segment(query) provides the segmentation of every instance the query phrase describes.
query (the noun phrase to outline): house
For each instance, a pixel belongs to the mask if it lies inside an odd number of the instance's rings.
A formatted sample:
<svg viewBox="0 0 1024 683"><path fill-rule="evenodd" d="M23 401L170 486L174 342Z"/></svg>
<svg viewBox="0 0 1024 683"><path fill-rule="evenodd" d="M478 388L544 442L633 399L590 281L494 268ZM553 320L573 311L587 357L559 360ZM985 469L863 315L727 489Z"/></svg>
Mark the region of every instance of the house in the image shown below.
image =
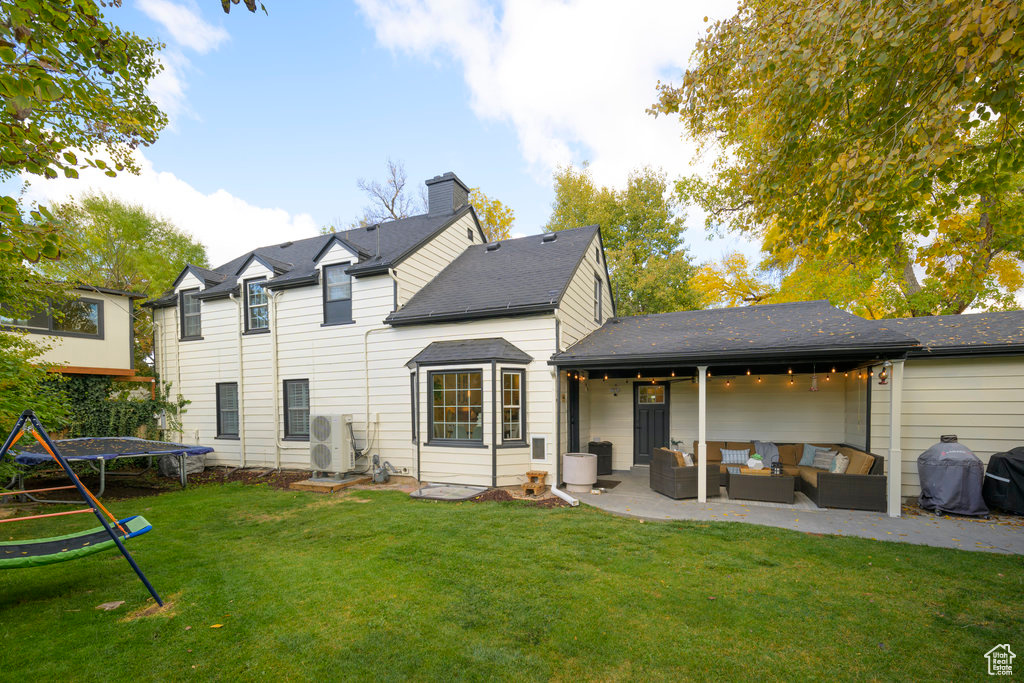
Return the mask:
<svg viewBox="0 0 1024 683"><path fill-rule="evenodd" d="M1023 311L870 321L833 307L826 300L695 311L612 319L568 350L555 354L550 363L568 377L566 419L570 452L596 439L612 441L615 470L648 463L654 447L674 443L686 448L694 442L752 442L845 444L902 463L894 472L886 468L889 514L898 515L901 499L919 495L916 457L944 434L954 434L982 458L1024 443L1024 315Z"/></svg>
<svg viewBox="0 0 1024 683"><path fill-rule="evenodd" d="M351 415L356 448L421 481L503 486L521 483L527 470L544 470L560 481L559 453L586 450L590 441L610 440L615 470L647 464L653 447L715 440L843 443L902 463L887 479L889 513L898 514L901 497L917 495L915 456L944 434L955 433L982 457L1024 442L1024 312L909 320L868 321L819 301L617 318L599 230L595 226L486 244L465 185L451 172L428 181L427 214L255 249L211 270L188 266L165 296L153 301L156 363L162 381L191 401L183 420L183 440L215 444L214 462L231 465L310 468L309 416Z"/></svg>
<svg viewBox="0 0 1024 683"><path fill-rule="evenodd" d="M79 284L73 290L75 297L64 303L57 304L45 310L28 313L16 318L0 314L0 326L6 329L25 333L45 347L39 362L51 366L55 371L65 374L100 375L127 381L143 381L149 383L151 378L137 378L134 354L134 334L135 300L146 298L141 294L102 287Z"/></svg>
<svg viewBox="0 0 1024 683"><path fill-rule="evenodd" d="M161 379L191 402L183 418L183 440L214 444L213 463L310 469L309 416L351 415L356 447L423 481L500 485L518 484L529 469L556 472L559 393L551 356L577 342L615 314L599 229L594 226L488 244L468 198L468 188L454 173L427 180L428 212L422 215L255 249L211 270L188 265L166 295L145 304L153 309L156 365Z"/></svg>

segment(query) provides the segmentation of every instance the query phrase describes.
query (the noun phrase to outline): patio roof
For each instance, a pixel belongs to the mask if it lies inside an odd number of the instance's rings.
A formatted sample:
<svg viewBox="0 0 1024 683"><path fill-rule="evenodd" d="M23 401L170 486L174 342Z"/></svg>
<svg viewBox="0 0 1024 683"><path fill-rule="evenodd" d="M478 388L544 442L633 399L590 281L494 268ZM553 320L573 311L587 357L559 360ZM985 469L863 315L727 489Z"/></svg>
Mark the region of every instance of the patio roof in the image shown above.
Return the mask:
<svg viewBox="0 0 1024 683"><path fill-rule="evenodd" d="M689 311L611 319L598 329L565 351L555 354L549 362L555 366L588 367L645 364L724 364L748 362L779 362L812 358L831 359L864 359L900 357L922 346L918 340L900 331L843 311L823 300L817 301Z"/></svg>

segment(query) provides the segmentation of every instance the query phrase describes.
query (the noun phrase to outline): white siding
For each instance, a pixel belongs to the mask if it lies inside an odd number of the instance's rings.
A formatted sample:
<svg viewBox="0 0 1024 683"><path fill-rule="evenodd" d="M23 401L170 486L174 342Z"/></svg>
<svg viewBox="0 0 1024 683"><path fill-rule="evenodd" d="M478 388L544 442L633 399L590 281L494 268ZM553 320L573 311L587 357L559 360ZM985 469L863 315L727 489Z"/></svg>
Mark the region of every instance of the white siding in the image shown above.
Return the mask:
<svg viewBox="0 0 1024 683"><path fill-rule="evenodd" d="M308 443L283 441L281 382L287 379L310 379L311 414L352 414L358 447L365 447L368 434L373 440L370 452L416 476L416 447L412 440L410 371L404 364L431 342L449 339L503 337L535 359L527 368L527 433L554 437L552 413L553 379L547 361L554 351L554 320L551 315L393 328L381 323L392 307L392 279L385 275L353 279L353 324L322 327L322 298L319 286L284 290L274 296L271 334L243 334L243 418L247 466L274 466L279 460L282 467L309 468ZM158 361L162 381L172 383L191 403L186 410L182 439L214 446L213 463L239 465L241 441L216 439L215 383L238 381L238 304L227 299L203 302L203 340L179 342L176 309L160 309L155 313L159 322ZM485 446L478 449L421 445L421 479L490 485L492 474L490 364L485 366ZM521 483L531 466L553 471L553 456L542 463L531 463L528 448L499 448L498 453L498 485ZM420 435L427 436L426 368L420 374ZM368 360L370 394L369 414L377 418L379 427L367 429L366 374ZM278 371L275 381L272 362L275 340Z"/></svg>
<svg viewBox="0 0 1024 683"><path fill-rule="evenodd" d="M795 375L793 385L785 375L764 375L760 384L755 376L740 375L729 379L730 387L725 385L726 377L712 377L708 383L707 406L707 433L710 440L843 443L847 441L847 413L845 380L840 373L826 382L823 375L819 375L819 392L809 392L810 375ZM633 465L633 380L625 379L616 380L590 379L581 391L581 403L589 402L589 432L581 432L581 445L593 440L607 440L613 442L613 468L628 469ZM697 384L685 379L670 383L670 439L682 442L680 447L689 451L697 437Z"/></svg>
<svg viewBox="0 0 1024 683"><path fill-rule="evenodd" d="M916 461L921 452L937 442L942 434L956 434L961 442L987 463L990 455L1024 444L1024 357L979 357L960 359L910 358L905 363L902 397L902 495L915 498L920 492ZM872 389L871 451L887 456L889 444L889 409L891 384L879 386L877 376L880 368L876 366Z"/></svg>
<svg viewBox="0 0 1024 683"><path fill-rule="evenodd" d="M866 380L858 380L854 373L849 373L848 377L844 379L846 408L846 432L845 443L858 448L865 448L868 411L867 398L868 385Z"/></svg>
<svg viewBox="0 0 1024 683"><path fill-rule="evenodd" d="M468 213L398 264L395 270L399 287L398 300L399 306L404 305L417 292L453 261L471 244L482 244L482 239L472 213ZM468 239L467 230L472 230L474 234L473 242Z"/></svg>
<svg viewBox="0 0 1024 683"><path fill-rule="evenodd" d="M559 307L560 317L560 344L562 349L566 349L597 328L612 315L612 302L609 282L606 277L603 260L599 263L595 258L595 250L599 244L597 236L588 246L582 261L571 279ZM594 290L595 278L602 279L602 294L601 321L595 321L594 310Z"/></svg>

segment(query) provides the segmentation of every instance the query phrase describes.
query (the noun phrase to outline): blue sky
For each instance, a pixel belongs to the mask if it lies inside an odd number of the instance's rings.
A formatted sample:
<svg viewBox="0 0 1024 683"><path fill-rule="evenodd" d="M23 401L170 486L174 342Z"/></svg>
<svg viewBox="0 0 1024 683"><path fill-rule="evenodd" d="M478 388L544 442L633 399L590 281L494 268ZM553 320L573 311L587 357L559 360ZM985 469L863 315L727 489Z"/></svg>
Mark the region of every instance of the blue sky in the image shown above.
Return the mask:
<svg viewBox="0 0 1024 683"><path fill-rule="evenodd" d="M143 176L44 182L34 179L30 199L54 201L94 188L143 204L206 242L215 264L258 245L311 234L322 224L355 219L367 201L356 187L357 178L381 178L388 158L403 161L415 192L428 177L449 170L516 210L518 234L538 233L548 215L552 198L551 173L556 164L589 160L599 182L620 186L631 168L644 164L662 167L673 177L691 171L692 145L681 139L679 122L645 115L657 78L678 78L710 9L667 0L640 3L534 0L487 4L464 0L357 0L353 2L265 0L270 16L238 8L224 16L218 0L126 0L121 8L107 9L107 16L128 30L166 42L162 56L167 68L150 90L172 121L156 144L142 151ZM738 239L706 242L697 212L692 212L687 241L699 258L713 258L737 246L750 253L753 247ZM728 15L734 7L728 2L714 8L718 16Z"/></svg>

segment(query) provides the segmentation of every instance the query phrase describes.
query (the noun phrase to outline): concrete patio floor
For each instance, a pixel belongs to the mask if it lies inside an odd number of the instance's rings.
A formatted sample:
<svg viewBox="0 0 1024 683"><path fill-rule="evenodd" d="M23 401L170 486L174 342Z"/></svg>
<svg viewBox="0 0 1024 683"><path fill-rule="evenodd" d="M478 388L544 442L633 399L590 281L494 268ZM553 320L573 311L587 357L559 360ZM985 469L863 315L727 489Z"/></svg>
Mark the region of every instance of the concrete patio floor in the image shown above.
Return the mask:
<svg viewBox="0 0 1024 683"><path fill-rule="evenodd" d="M628 471L617 471L600 479L621 481L618 485L602 494L570 493L583 503L614 514L655 521L680 520L745 522L818 534L832 534L965 550L1024 555L1024 518L1011 516L994 516L989 520L935 515L905 507L903 518L890 518L884 513L847 510L825 509L741 501L722 501L716 497L709 497L707 504L694 500L673 500L649 489L649 472L647 468L634 468Z"/></svg>

